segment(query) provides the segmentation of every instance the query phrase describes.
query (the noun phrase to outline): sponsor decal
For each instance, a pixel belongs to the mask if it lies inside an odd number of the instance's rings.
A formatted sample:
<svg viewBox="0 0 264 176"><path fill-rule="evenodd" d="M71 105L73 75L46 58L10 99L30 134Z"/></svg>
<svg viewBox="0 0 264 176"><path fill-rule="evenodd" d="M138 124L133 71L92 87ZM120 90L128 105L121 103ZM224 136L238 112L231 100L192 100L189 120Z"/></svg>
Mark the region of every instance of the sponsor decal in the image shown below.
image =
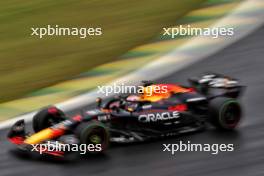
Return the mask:
<svg viewBox="0 0 264 176"><path fill-rule="evenodd" d="M143 104L142 109L151 109L152 107L152 105L144 105Z"/></svg>
<svg viewBox="0 0 264 176"><path fill-rule="evenodd" d="M178 111L174 111L172 112L168 112L156 113L146 114L142 114L138 116L138 121L145 123L161 121L165 121L179 118L180 117L180 113Z"/></svg>
<svg viewBox="0 0 264 176"><path fill-rule="evenodd" d="M96 118L100 121L105 121L110 120L110 115L108 114L104 115L101 115Z"/></svg>
<svg viewBox="0 0 264 176"><path fill-rule="evenodd" d="M96 115L101 112L100 110L96 109L95 110L91 110L85 112L87 113L85 114L93 116Z"/></svg>

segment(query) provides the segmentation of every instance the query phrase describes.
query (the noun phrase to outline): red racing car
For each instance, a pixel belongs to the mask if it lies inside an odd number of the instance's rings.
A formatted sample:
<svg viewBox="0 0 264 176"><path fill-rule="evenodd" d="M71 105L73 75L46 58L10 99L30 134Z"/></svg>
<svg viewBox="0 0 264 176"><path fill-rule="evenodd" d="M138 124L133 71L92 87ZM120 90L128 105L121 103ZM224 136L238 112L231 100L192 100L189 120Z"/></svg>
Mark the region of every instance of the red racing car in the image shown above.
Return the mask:
<svg viewBox="0 0 264 176"><path fill-rule="evenodd" d="M72 117L68 117L60 110L54 106L42 109L33 118L33 125L34 133L30 134L25 131L25 124L23 120L16 122L12 127L8 135L9 140L23 150L28 151L32 151L32 146L39 144L45 144L54 145L55 150L51 151L41 148L44 145L38 145L34 151L56 156L64 156L65 152L55 147L55 143L76 145L87 144L92 144L96 147L90 152L95 153L102 152L107 149L110 142L124 143L137 142L177 135L183 133L191 132L206 129L208 124L222 130L232 130L236 128L242 117L242 109L238 100L245 87L239 84L238 80L222 75L213 73L209 73L196 78L189 79L190 87L172 84L153 84L148 82L144 85L146 89L142 94L115 97L103 102L100 98L97 99L98 107ZM150 97L148 92L152 86L158 87L161 86L168 88L166 92L159 93L153 92Z"/></svg>

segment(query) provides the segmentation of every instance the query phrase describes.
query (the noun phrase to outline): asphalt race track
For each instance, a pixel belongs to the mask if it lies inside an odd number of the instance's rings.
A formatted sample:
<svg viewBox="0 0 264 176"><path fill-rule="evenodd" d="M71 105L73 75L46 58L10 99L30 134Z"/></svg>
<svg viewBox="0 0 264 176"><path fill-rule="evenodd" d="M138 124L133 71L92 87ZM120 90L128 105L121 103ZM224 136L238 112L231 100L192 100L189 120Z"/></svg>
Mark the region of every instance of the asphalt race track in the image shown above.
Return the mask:
<svg viewBox="0 0 264 176"><path fill-rule="evenodd" d="M0 176L17 175L23 176L36 175L50 176L48 175L65 176L81 175L88 176L134 176L138 175L151 176L161 175L164 176L174 176L178 175L185 176L264 176L264 70L264 26L253 34L212 56L200 62L160 80L160 82L178 82L185 83L187 78L205 71L211 71L223 73L238 78L248 87L242 100L245 110L245 117L240 127L236 132L222 133L213 129L200 133L148 143L123 146L115 146L109 149L105 155L84 157L77 157L80 158L70 162L55 161L43 158L22 156L13 150L14 148L6 139L6 129L0 132ZM235 147L235 152L224 152L217 155L213 155L207 152L177 152L174 156L167 152L162 152L163 148L162 143L178 143L179 140L187 141L189 140L193 143L234 143Z"/></svg>

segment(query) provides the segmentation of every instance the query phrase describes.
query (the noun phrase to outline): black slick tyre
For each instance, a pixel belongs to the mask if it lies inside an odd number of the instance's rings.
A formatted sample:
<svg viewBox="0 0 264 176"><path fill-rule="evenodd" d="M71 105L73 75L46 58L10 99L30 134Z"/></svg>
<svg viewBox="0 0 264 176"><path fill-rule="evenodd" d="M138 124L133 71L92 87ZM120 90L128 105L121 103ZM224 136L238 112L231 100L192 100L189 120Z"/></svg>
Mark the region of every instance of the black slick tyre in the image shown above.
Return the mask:
<svg viewBox="0 0 264 176"><path fill-rule="evenodd" d="M64 120L65 119L65 115L64 114L61 110L54 106L50 106L50 107L45 108L41 110L36 114L33 117L33 130L36 132L38 132L42 130L58 123Z"/></svg>
<svg viewBox="0 0 264 176"><path fill-rule="evenodd" d="M236 99L224 97L218 97L210 101L209 109L210 121L212 125L219 129L228 130L232 130L236 128L240 121L242 117L242 111L241 107L239 103Z"/></svg>
<svg viewBox="0 0 264 176"><path fill-rule="evenodd" d="M88 121L90 122L86 122L82 123L76 127L75 133L77 137L78 137L80 141L80 145L82 144L86 144L88 147L90 143L91 144L94 146L94 150L92 146L91 150L89 150L87 148L87 153L101 153L105 151L108 148L109 144L110 136L108 131L104 124L100 122L96 121Z"/></svg>

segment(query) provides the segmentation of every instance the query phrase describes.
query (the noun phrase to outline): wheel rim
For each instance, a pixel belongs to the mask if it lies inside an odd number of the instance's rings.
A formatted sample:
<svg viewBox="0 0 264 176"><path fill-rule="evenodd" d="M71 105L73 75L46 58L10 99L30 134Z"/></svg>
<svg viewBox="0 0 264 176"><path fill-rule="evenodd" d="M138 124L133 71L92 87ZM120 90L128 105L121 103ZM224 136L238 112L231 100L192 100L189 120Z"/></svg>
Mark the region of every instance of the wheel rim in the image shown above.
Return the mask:
<svg viewBox="0 0 264 176"><path fill-rule="evenodd" d="M96 135L91 135L93 136L89 136L91 137L89 138L92 143L96 144L100 144L101 142L102 141L100 136Z"/></svg>
<svg viewBox="0 0 264 176"><path fill-rule="evenodd" d="M239 122L241 117L241 110L239 106L236 102L229 102L223 109L222 113L221 114L221 118L224 125L225 126L228 128L235 128Z"/></svg>
<svg viewBox="0 0 264 176"><path fill-rule="evenodd" d="M107 140L108 135L107 134L105 131L105 129L100 127L96 127L96 129L95 127L89 135L88 135L87 139L87 143L90 144L101 144L101 147L103 151L107 146L108 143Z"/></svg>

